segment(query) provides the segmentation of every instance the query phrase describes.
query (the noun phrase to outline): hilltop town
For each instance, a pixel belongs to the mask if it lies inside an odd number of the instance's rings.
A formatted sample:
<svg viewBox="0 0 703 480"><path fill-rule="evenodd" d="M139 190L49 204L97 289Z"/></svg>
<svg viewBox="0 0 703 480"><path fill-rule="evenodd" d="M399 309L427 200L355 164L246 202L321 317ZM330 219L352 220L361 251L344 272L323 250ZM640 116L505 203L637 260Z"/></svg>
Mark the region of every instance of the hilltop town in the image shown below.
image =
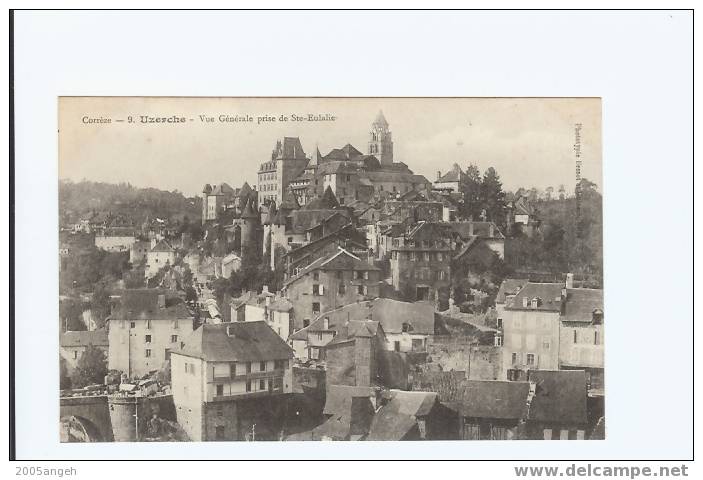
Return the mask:
<svg viewBox="0 0 703 480"><path fill-rule="evenodd" d="M214 178L195 199L177 193L95 184L61 184L59 244L60 288L60 424L62 441L179 441L440 440L599 439L604 437L604 315L602 275L602 200L596 185L586 180L539 190L530 186L507 192L493 166L482 172L464 159L436 159L437 175L428 180L394 155L394 141L388 120L381 111L371 122L367 144L306 152L299 137L283 137L262 155L255 183Z"/></svg>

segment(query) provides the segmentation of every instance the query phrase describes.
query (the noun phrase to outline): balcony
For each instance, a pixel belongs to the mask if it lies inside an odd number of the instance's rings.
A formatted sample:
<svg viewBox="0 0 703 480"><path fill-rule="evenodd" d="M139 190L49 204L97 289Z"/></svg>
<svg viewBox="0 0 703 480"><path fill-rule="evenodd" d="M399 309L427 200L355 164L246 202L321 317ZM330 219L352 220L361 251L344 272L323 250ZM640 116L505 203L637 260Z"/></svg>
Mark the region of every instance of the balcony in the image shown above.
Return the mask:
<svg viewBox="0 0 703 480"><path fill-rule="evenodd" d="M259 371L253 371L249 373L240 374L222 375L218 375L213 377L212 383L221 382L244 380L257 380L263 378L274 378L278 377L283 378L285 371L284 369L273 369L275 370Z"/></svg>

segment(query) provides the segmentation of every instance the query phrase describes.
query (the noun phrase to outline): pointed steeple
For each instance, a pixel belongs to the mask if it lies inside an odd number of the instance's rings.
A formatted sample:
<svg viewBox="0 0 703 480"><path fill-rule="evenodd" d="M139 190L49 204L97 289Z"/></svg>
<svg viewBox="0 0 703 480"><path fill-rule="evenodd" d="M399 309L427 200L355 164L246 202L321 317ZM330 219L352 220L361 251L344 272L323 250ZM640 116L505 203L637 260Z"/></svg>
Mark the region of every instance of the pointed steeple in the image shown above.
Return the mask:
<svg viewBox="0 0 703 480"><path fill-rule="evenodd" d="M246 201L246 203L242 211L241 218L245 219L248 218L258 218L258 214L257 213L254 209L253 203L253 199L250 201Z"/></svg>
<svg viewBox="0 0 703 480"><path fill-rule="evenodd" d="M321 199L320 208L325 209L333 209L339 207L339 203L335 195L330 186L327 187Z"/></svg>
<svg viewBox="0 0 703 480"><path fill-rule="evenodd" d="M373 123L373 125L377 125L382 127L384 128L388 128L388 122L387 122L383 113L380 109Z"/></svg>

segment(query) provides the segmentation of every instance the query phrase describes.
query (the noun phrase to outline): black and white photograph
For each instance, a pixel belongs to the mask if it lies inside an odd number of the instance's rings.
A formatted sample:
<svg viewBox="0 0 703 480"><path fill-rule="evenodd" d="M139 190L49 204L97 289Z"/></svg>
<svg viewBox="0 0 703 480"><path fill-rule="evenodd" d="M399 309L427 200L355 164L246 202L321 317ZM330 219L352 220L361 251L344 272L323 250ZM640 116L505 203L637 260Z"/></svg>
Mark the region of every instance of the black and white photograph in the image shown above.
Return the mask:
<svg viewBox="0 0 703 480"><path fill-rule="evenodd" d="M62 442L234 441L593 440L605 439L604 336L600 98L138 98L62 97L59 102L59 287L60 437Z"/></svg>

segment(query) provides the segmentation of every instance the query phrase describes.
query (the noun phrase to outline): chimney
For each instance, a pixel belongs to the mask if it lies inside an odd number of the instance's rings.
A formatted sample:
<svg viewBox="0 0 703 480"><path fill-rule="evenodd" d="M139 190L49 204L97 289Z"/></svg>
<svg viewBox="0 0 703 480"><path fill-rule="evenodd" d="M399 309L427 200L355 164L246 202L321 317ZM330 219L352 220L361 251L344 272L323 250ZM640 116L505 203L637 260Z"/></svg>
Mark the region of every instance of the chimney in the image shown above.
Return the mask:
<svg viewBox="0 0 703 480"><path fill-rule="evenodd" d="M473 221L470 221L469 224L469 236L473 236L474 234L474 226Z"/></svg>
<svg viewBox="0 0 703 480"><path fill-rule="evenodd" d="M329 318L327 317L326 316L323 320L323 330L329 330Z"/></svg>
<svg viewBox="0 0 703 480"><path fill-rule="evenodd" d="M527 308L528 304L528 300L529 301L527 297L523 297L522 300L522 304L523 308Z"/></svg>
<svg viewBox="0 0 703 480"><path fill-rule="evenodd" d="M566 289L570 289L574 288L573 283L573 273L567 273L566 276Z"/></svg>
<svg viewBox="0 0 703 480"><path fill-rule="evenodd" d="M441 171L438 171L436 172L437 178L438 181L441 177Z"/></svg>
<svg viewBox="0 0 703 480"><path fill-rule="evenodd" d="M493 223L490 223L489 226L489 237L492 238L493 238L494 234L494 227L495 227Z"/></svg>
<svg viewBox="0 0 703 480"><path fill-rule="evenodd" d="M165 294L159 294L157 298L158 298L158 307L161 308L165 308Z"/></svg>

